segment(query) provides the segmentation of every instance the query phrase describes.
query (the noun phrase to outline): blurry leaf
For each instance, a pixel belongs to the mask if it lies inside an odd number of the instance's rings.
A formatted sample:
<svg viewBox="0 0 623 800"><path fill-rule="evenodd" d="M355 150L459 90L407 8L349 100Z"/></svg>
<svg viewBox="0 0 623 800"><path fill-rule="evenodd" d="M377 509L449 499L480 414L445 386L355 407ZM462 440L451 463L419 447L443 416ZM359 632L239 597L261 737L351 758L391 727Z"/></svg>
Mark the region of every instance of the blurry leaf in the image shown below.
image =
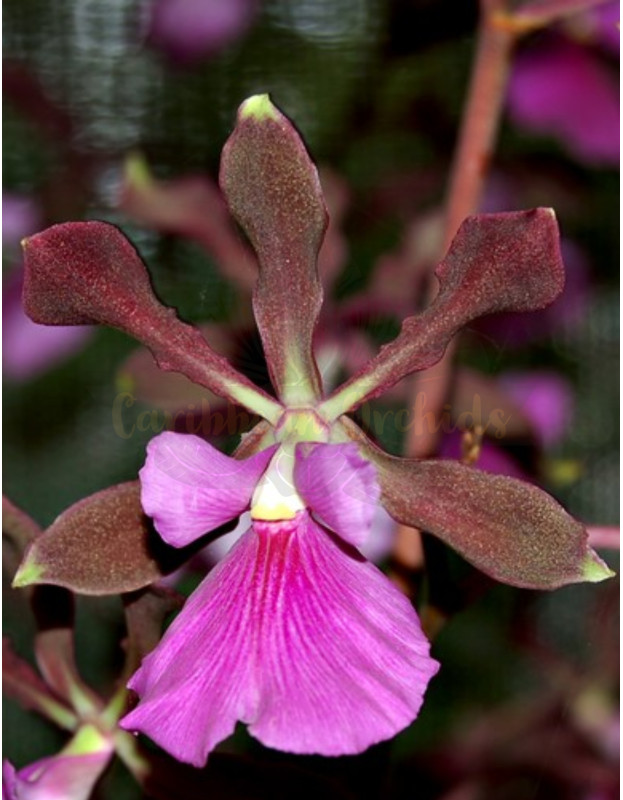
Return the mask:
<svg viewBox="0 0 623 800"><path fill-rule="evenodd" d="M191 175L168 181L161 181L152 176L146 162L136 154L127 159L125 167L125 178L120 205L121 210L140 223L160 231L174 233L198 241L217 262L220 272L245 291L251 292L257 278L257 263L254 255L244 243L234 225L218 187L205 175Z"/></svg>
<svg viewBox="0 0 623 800"><path fill-rule="evenodd" d="M57 700L42 680L28 663L15 654L8 638L3 638L2 672L3 678L3 693L15 700L25 709L33 710L53 720L63 727L72 730L77 723L77 719L73 711Z"/></svg>

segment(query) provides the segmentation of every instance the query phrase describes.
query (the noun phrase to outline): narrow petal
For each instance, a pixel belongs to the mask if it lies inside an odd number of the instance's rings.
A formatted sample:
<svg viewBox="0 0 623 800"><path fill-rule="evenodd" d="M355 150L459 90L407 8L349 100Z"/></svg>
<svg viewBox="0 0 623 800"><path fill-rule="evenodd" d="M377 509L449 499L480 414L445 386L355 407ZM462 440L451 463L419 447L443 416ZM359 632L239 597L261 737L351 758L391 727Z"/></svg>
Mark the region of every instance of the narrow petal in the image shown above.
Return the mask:
<svg viewBox="0 0 623 800"><path fill-rule="evenodd" d="M356 445L314 444L299 444L296 449L296 460L294 470L294 477L296 488L306 503L322 523L340 535L343 539L356 547L362 546L370 530L372 519L380 497L380 488L376 479L376 472L373 466L359 455Z"/></svg>
<svg viewBox="0 0 623 800"><path fill-rule="evenodd" d="M537 487L517 479L487 473L457 462L396 458L380 450L349 420L345 425L351 437L357 439L362 454L369 458L377 468L384 506L398 522L430 532L439 537L477 567L495 579L515 586L537 589L551 589L575 582L603 580L614 575L588 545L588 535L583 525L568 514L553 497Z"/></svg>
<svg viewBox="0 0 623 800"><path fill-rule="evenodd" d="M478 215L466 218L436 272L439 283L439 292L432 304L421 313L404 320L399 336L381 349L379 353L320 406L320 413L327 419L335 419L347 411L386 391L407 375L432 366L439 361L452 338L462 327L481 316L506 311L532 311L547 307L561 292L564 285L564 270L560 253L558 226L552 209L538 208L530 211Z"/></svg>
<svg viewBox="0 0 623 800"><path fill-rule="evenodd" d="M254 489L275 451L275 447L268 448L245 460L238 460L223 454L198 436L164 432L151 440L147 448L147 460L140 473L142 506L146 514L153 518L156 529L167 543L176 547L183 547L202 535L237 517L249 507Z"/></svg>
<svg viewBox="0 0 623 800"><path fill-rule="evenodd" d="M53 695L50 689L29 663L20 658L13 650L9 637L3 637L2 646L2 690L5 696L14 700L27 710L32 710L53 721L60 727L70 730L74 730L78 722L76 715L70 708Z"/></svg>
<svg viewBox="0 0 623 800"><path fill-rule="evenodd" d="M249 731L265 745L290 752L329 755L353 754L394 735L416 718L428 682L438 669L410 602L371 564L319 526L304 511L288 522L256 523L194 593L159 645L131 680L130 687L141 695L141 703L122 721L123 728L142 731L179 759L201 766L212 748L232 732L238 719L249 724Z"/></svg>
<svg viewBox="0 0 623 800"><path fill-rule="evenodd" d="M173 310L161 304L152 290L149 275L137 252L127 238L113 225L94 221L55 225L23 241L25 268L23 298L24 310L33 321L46 325L79 325L99 323L117 328L136 338L150 348L161 369L182 373L191 380L269 419L276 419L281 409L276 402L235 369L209 346L199 330L179 320Z"/></svg>
<svg viewBox="0 0 623 800"><path fill-rule="evenodd" d="M291 405L306 403L318 398L320 390L318 373L312 351L312 338L322 301L322 291L317 268L318 254L327 225L327 214L317 172L298 133L290 122L270 101L266 94L250 98L241 105L235 130L224 147L221 161L220 182L231 210L249 237L259 259L260 273L253 297L253 306L273 384L279 397Z"/></svg>

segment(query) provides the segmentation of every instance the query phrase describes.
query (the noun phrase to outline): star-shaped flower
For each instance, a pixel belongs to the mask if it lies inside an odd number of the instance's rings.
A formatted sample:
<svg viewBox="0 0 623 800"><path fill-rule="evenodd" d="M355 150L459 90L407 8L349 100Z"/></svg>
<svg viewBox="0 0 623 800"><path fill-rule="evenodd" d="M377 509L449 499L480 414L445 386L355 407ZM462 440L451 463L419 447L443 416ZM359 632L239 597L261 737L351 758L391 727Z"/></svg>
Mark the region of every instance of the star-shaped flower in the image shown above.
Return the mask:
<svg viewBox="0 0 623 800"><path fill-rule="evenodd" d="M379 500L396 520L437 535L487 574L520 587L552 588L576 581L605 579L611 572L588 547L586 531L552 498L532 485L510 478L487 474L453 461L399 459L381 451L346 414L412 373L435 364L458 329L481 315L503 311L532 311L550 304L563 288L563 273L554 214L548 209L467 218L437 270L440 292L428 308L404 321L400 335L342 386L325 397L314 357L313 338L323 296L315 262L328 220L316 171L292 124L262 94L241 104L236 129L224 148L220 182L230 208L248 236L260 263L253 305L276 398L261 391L212 350L198 330L183 323L154 297L146 270L133 248L117 229L102 222L71 223L50 228L26 241L25 307L35 321L51 324L108 323L135 336L151 349L160 367L177 372L263 417L230 458L197 437L166 432L151 441L141 477L141 504L168 545L180 549L250 509L252 526L200 586L129 684L141 698L122 724L144 732L178 758L199 765L240 719L263 744L294 752L333 755L358 752L400 731L417 716L428 681L437 670L412 605L359 551ZM61 524L27 555L17 579L68 583L63 552L69 526ZM136 588L150 571L135 580L107 578L106 587ZM116 489L99 495L98 508L111 507Z"/></svg>

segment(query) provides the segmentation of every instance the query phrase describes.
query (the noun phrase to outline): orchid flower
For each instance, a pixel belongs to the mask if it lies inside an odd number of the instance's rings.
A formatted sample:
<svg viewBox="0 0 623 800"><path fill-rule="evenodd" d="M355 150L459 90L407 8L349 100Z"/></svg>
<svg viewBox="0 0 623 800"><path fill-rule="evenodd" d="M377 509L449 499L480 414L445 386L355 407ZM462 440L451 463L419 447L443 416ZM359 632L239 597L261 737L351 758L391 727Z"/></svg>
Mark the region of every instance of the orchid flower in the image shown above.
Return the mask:
<svg viewBox="0 0 623 800"><path fill-rule="evenodd" d="M438 669L409 600L358 551L366 537L378 501L394 519L437 535L485 573L516 586L551 589L574 581L601 581L612 573L587 544L587 532L551 496L522 481L481 472L457 462L395 458L379 449L346 414L411 374L438 362L455 332L475 318L492 312L536 310L550 304L563 288L563 272L554 213L548 209L471 217L464 222L437 271L440 291L427 309L405 320L399 335L344 384L325 397L314 355L313 336L323 297L315 261L328 223L317 173L296 130L264 94L244 101L222 158L220 180L228 206L249 237L260 265L252 303L276 397L257 388L211 348L198 330L182 322L154 297L145 267L132 246L115 227L98 221L57 225L27 240L24 303L32 318L45 324L105 323L132 334L149 347L162 369L175 371L263 418L245 437L231 458L196 436L165 432L151 440L139 481L142 507L169 548L190 549L204 535L250 511L251 527L194 592L157 647L145 658L129 684L141 699L122 721L124 728L145 733L180 760L201 766L215 745L230 735L240 720L262 744L295 753L352 754L393 736L417 717L428 682ZM82 502L61 516L27 553L14 583L54 582L94 593L134 589L154 579L157 572L134 544L138 487L123 483Z"/></svg>
<svg viewBox="0 0 623 800"><path fill-rule="evenodd" d="M257 13L257 3L253 0L231 0L225 3L214 0L148 0L143 7L148 39L155 48L163 52L173 62L179 65L190 65L200 60L212 57L241 38L252 24Z"/></svg>
<svg viewBox="0 0 623 800"><path fill-rule="evenodd" d="M64 749L56 755L41 759L17 771L7 760L3 765L3 800L88 800L96 783L110 762L114 749L109 737L102 735L94 725L83 725Z"/></svg>

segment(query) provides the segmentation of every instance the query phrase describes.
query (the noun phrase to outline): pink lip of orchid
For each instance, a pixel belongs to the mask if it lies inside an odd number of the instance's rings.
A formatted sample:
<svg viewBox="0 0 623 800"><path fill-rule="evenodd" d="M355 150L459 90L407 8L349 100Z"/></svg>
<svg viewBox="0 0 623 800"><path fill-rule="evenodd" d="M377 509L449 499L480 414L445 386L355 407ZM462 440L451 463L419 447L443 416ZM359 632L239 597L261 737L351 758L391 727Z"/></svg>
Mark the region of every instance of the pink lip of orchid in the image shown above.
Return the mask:
<svg viewBox="0 0 623 800"><path fill-rule="evenodd" d="M417 716L428 681L437 670L412 605L360 552L378 499L395 519L438 536L487 574L517 586L552 589L571 582L604 580L612 573L589 548L586 530L544 492L519 480L485 473L453 461L399 459L379 450L345 414L412 374L438 362L455 332L476 317L497 311L532 311L550 304L563 288L556 219L549 209L467 218L438 269L439 293L428 309L404 321L400 334L347 382L325 398L314 357L313 336L323 296L315 264L326 226L326 213L315 168L292 124L261 94L242 104L236 128L222 152L221 185L230 207L257 253L260 272L252 301L276 398L264 393L213 351L198 330L183 323L155 298L143 263L122 234L109 224L93 222L58 225L26 241L25 307L35 320L49 324L105 322L137 337L150 348L161 368L174 371L265 418L243 440L233 457L223 455L200 438L167 432L152 440L141 476L141 503L167 545L180 548L250 509L252 525L197 590L130 682L141 701L123 720L123 727L146 733L179 759L201 766L211 750L242 720L262 743L295 753L354 754L398 732ZM68 552L92 513L114 538L120 526L108 523L113 510L130 539L136 526L135 487L125 483L87 499L60 517L29 549L13 585L47 581L72 587L71 568L80 572L80 590L95 593L136 589L154 579L151 560L136 567L136 576L119 560L120 573L79 565ZM120 556L99 537L91 539L106 564Z"/></svg>

